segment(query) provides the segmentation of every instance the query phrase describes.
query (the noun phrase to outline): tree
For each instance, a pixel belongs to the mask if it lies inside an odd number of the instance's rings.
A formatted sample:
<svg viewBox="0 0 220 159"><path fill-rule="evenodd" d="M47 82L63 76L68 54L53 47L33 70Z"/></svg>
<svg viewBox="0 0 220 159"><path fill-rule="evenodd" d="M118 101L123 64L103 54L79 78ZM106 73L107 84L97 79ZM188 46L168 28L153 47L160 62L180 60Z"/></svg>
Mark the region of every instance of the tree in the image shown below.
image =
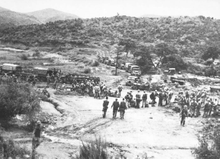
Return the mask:
<svg viewBox="0 0 220 159"><path fill-rule="evenodd" d="M154 65L152 61L151 54L150 56L151 49L148 47L144 45L139 45L134 53L134 57L136 58L136 63L140 68L142 72L143 73L147 73Z"/></svg>
<svg viewBox="0 0 220 159"><path fill-rule="evenodd" d="M167 57L163 58L162 62L164 67L170 68L174 68L178 71L187 69L187 65L183 60L181 57L182 56L176 55L168 55L170 56L165 56Z"/></svg>
<svg viewBox="0 0 220 159"><path fill-rule="evenodd" d="M13 82L9 82L9 83L0 85L0 119L8 121L11 117L13 117L17 115L26 114L31 114L35 111L39 110L40 106L39 105L39 99L37 94L29 85L23 84L18 84Z"/></svg>
<svg viewBox="0 0 220 159"><path fill-rule="evenodd" d="M160 43L156 45L155 48L155 52L160 58L157 64L158 67L160 64L164 64L161 62L165 62L163 59L167 57L168 55L172 55L177 53L177 50L173 47L172 47L165 43Z"/></svg>
<svg viewBox="0 0 220 159"><path fill-rule="evenodd" d="M219 57L220 51L217 47L213 46L212 46L208 48L206 52L202 55L202 59L206 60L210 58L212 58L213 61L217 58Z"/></svg>
<svg viewBox="0 0 220 159"><path fill-rule="evenodd" d="M112 52L116 54L116 60L115 71L115 75L117 75L117 70L119 63L118 65L118 61L120 57L120 55L124 49L124 47L119 45L116 43L116 44L112 46Z"/></svg>
<svg viewBox="0 0 220 159"><path fill-rule="evenodd" d="M122 38L121 40L120 38L119 45L120 45L124 46L124 50L127 54L128 57L129 50L130 51L134 51L136 47L136 43L135 40L134 40L130 38Z"/></svg>

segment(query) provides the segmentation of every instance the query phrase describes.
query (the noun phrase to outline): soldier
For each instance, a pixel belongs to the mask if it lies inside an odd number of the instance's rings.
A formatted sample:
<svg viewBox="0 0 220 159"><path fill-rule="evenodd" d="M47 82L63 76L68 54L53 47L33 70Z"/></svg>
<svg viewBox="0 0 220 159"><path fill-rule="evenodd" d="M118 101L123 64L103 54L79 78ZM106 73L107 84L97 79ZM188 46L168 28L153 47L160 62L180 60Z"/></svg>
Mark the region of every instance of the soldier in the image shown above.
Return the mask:
<svg viewBox="0 0 220 159"><path fill-rule="evenodd" d="M130 96L128 91L125 97L126 103L126 104L129 108L130 106Z"/></svg>
<svg viewBox="0 0 220 159"><path fill-rule="evenodd" d="M136 95L136 100L137 108L140 108L140 104L141 100L140 91L138 89L138 93Z"/></svg>
<svg viewBox="0 0 220 159"><path fill-rule="evenodd" d="M122 97L121 96L122 88L123 90L121 83L118 88L118 98Z"/></svg>
<svg viewBox="0 0 220 159"><path fill-rule="evenodd" d="M124 100L124 97L120 104L119 110L120 114L120 118L123 119L124 119L125 110L127 109L126 104Z"/></svg>
<svg viewBox="0 0 220 159"><path fill-rule="evenodd" d="M145 91L144 90L144 94L142 96L142 108L147 107L148 107L147 99L147 95Z"/></svg>
<svg viewBox="0 0 220 159"><path fill-rule="evenodd" d="M111 107L113 107L113 119L115 119L117 115L117 112L119 107L119 103L117 98L116 98Z"/></svg>
<svg viewBox="0 0 220 159"><path fill-rule="evenodd" d="M156 102L155 100L156 100L155 92L152 92L150 96L150 97L152 101L152 105L153 107Z"/></svg>
<svg viewBox="0 0 220 159"><path fill-rule="evenodd" d="M180 124L183 126L185 126L185 118L187 117L188 113L187 109L187 105L185 105L180 113L181 120Z"/></svg>
<svg viewBox="0 0 220 159"><path fill-rule="evenodd" d="M191 113L190 112L191 116L191 117L195 117L196 113L197 104L195 100L195 98L194 98L190 105L191 106L190 109L191 107L190 111Z"/></svg>
<svg viewBox="0 0 220 159"><path fill-rule="evenodd" d="M106 98L103 102L103 118L107 117L106 116L106 113L108 108L109 100L108 102L108 97L106 97Z"/></svg>
<svg viewBox="0 0 220 159"><path fill-rule="evenodd" d="M32 146L32 159L35 158L35 152L36 148L40 145L41 129L41 122L39 121L37 121L36 126L33 133Z"/></svg>
<svg viewBox="0 0 220 159"><path fill-rule="evenodd" d="M204 108L204 112L203 117L207 117L209 112L209 101L206 101L205 104Z"/></svg>
<svg viewBox="0 0 220 159"><path fill-rule="evenodd" d="M161 91L158 96L159 98L158 106L162 106L163 97L163 93Z"/></svg>

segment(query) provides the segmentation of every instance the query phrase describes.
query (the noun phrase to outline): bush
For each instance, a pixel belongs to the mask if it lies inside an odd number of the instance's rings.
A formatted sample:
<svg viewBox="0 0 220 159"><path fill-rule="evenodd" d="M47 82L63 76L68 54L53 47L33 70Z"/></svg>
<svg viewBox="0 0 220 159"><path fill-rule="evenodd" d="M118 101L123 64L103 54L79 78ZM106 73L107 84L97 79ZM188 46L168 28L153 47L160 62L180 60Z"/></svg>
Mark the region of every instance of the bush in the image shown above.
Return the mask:
<svg viewBox="0 0 220 159"><path fill-rule="evenodd" d="M93 67L95 67L99 66L99 62L98 61L94 61L92 64Z"/></svg>
<svg viewBox="0 0 220 159"><path fill-rule="evenodd" d="M103 139L100 138L98 139L97 139L93 142L89 144L84 144L83 142L81 148L80 146L80 151L78 157L77 155L76 159L106 159L110 158L107 156L109 156L107 152L107 143L101 140Z"/></svg>
<svg viewBox="0 0 220 159"><path fill-rule="evenodd" d="M38 95L30 86L26 84L22 84L11 82L9 83L8 83L0 85L0 119L8 121L11 118L17 115L26 114L27 114L31 117L34 113L40 109L40 104L39 106L40 101L38 97Z"/></svg>
<svg viewBox="0 0 220 159"><path fill-rule="evenodd" d="M0 138L0 150L3 150L4 154L4 157L7 158L12 157L10 158L15 158L19 157L20 158L24 158L26 154L27 155L30 156L30 152L29 152L24 148L20 147L17 145L11 140L5 140L1 135Z"/></svg>
<svg viewBox="0 0 220 159"><path fill-rule="evenodd" d="M90 68L86 68L83 72L87 74L91 73L91 69Z"/></svg>
<svg viewBox="0 0 220 159"><path fill-rule="evenodd" d="M209 123L203 128L202 133L203 133L201 137L199 137L199 143L200 143L199 147L194 150L193 152L196 158L197 159L219 159L220 157L220 127L219 122L217 125L216 122L218 121L209 121Z"/></svg>
<svg viewBox="0 0 220 159"><path fill-rule="evenodd" d="M23 60L28 60L28 56L24 54L22 54L20 58Z"/></svg>
<svg viewBox="0 0 220 159"><path fill-rule="evenodd" d="M185 70L187 69L187 65L183 60L181 57L182 56L176 55L171 55L166 57L162 60L163 66L164 66L168 68L176 68L177 71Z"/></svg>

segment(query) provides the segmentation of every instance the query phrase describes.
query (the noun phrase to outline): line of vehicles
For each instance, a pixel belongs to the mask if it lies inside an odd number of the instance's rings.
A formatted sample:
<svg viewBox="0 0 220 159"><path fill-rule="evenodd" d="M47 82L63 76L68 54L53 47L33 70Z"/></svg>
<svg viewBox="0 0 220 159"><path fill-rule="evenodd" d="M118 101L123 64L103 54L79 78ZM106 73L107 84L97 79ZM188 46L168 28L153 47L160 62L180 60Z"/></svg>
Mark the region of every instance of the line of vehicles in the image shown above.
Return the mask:
<svg viewBox="0 0 220 159"><path fill-rule="evenodd" d="M4 76L5 75L10 76L14 75L24 81L33 80L33 78L36 78L38 81L43 82L47 82L48 80L48 79L52 82L56 80L57 79L62 83L70 84L74 81L79 82L87 80L92 80L95 82L100 82L100 78L83 74L79 74L75 73L71 74L65 74L59 69L54 68L38 67L23 67L17 64L5 63L1 65L0 66L0 75Z"/></svg>
<svg viewBox="0 0 220 159"><path fill-rule="evenodd" d="M124 62L125 63L119 63L118 61L118 65L116 61L117 60L107 57L99 57L99 62L103 63L107 65L116 67L117 64L117 68L120 69L124 70L129 73L133 76L141 76L141 70L139 66L132 63L128 63Z"/></svg>

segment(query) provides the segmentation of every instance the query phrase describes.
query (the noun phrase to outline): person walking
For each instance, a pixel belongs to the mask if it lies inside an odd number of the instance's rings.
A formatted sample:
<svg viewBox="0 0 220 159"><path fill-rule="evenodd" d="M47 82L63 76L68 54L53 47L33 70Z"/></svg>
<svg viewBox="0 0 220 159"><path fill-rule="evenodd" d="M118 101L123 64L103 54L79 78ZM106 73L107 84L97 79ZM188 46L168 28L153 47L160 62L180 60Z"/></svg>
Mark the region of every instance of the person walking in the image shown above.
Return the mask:
<svg viewBox="0 0 220 159"><path fill-rule="evenodd" d="M183 126L185 126L185 118L187 117L188 113L187 109L187 105L185 105L180 113L181 120L180 124Z"/></svg>
<svg viewBox="0 0 220 159"><path fill-rule="evenodd" d="M119 107L119 103L117 98L116 98L111 107L113 107L113 119L116 119L117 113Z"/></svg>
<svg viewBox="0 0 220 159"><path fill-rule="evenodd" d="M103 111L102 109L103 113L103 118L107 117L106 116L106 114L108 107L109 103L108 98L107 96L106 98L103 102Z"/></svg>
<svg viewBox="0 0 220 159"><path fill-rule="evenodd" d="M119 108L120 116L121 119L124 119L125 110L127 109L126 104L126 102L124 101L124 97L120 104Z"/></svg>

